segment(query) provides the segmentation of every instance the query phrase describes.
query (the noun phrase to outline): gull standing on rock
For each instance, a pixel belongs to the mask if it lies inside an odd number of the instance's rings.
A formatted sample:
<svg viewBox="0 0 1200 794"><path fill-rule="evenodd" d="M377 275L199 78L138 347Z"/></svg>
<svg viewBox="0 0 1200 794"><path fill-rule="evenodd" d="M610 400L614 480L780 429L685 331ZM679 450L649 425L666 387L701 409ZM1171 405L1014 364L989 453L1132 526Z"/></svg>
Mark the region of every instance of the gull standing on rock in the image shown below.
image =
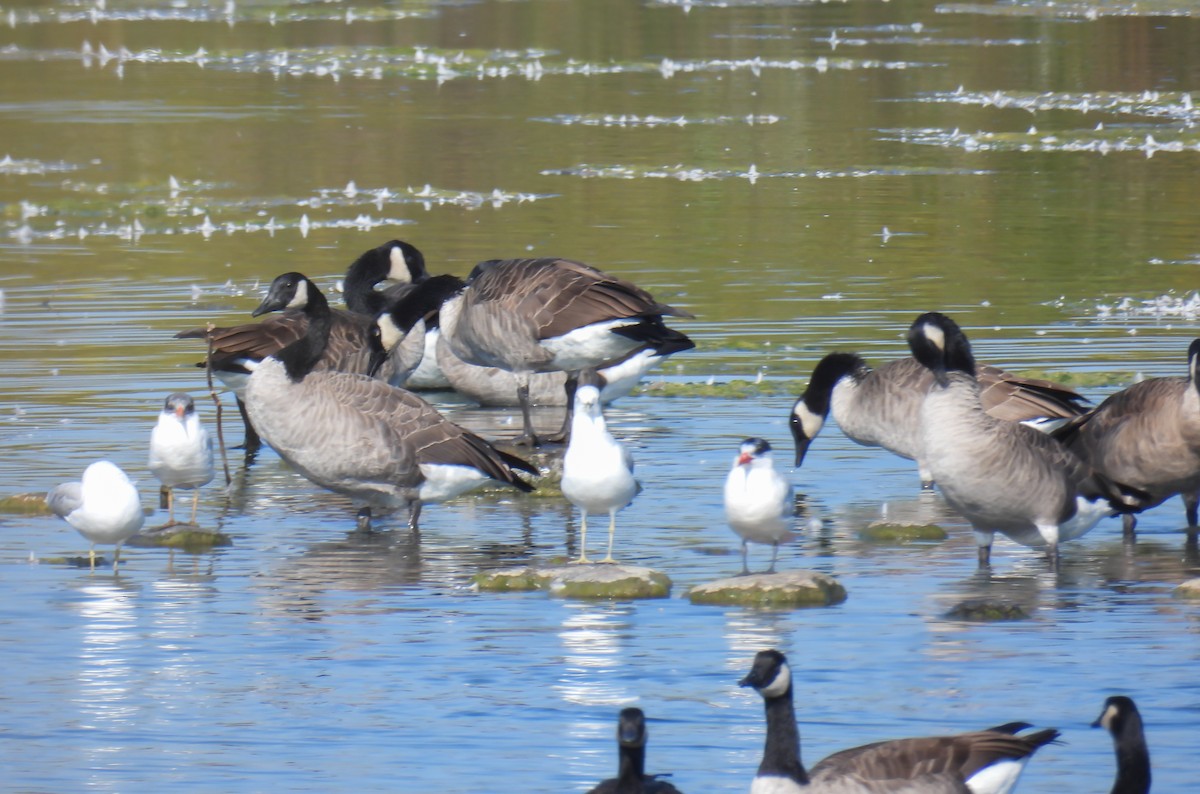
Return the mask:
<svg viewBox="0 0 1200 794"><path fill-rule="evenodd" d="M629 504L642 488L633 475L633 460L627 449L608 432L601 408L599 389L591 381L578 387L575 393L570 442L564 456L561 486L564 496L581 510L580 556L575 563L588 563L586 539L588 513L608 512L610 520L608 554L601 562L615 562L612 555L616 512Z"/></svg>
<svg viewBox="0 0 1200 794"><path fill-rule="evenodd" d="M188 393L176 392L167 397L163 409L151 434L149 462L150 471L168 490L168 526L174 526L175 488L193 490L193 502L190 524L196 523L199 494L199 488L212 481L214 474L212 441L207 431L202 425L196 412L193 398Z"/></svg>
<svg viewBox="0 0 1200 794"><path fill-rule="evenodd" d="M65 520L90 542L89 559L91 570L95 570L95 543L115 544L113 571L117 572L121 544L137 532L144 524L144 514L137 489L122 469L109 461L103 460L90 464L84 472L81 480L60 484L47 493L46 501L50 510Z"/></svg>
<svg viewBox="0 0 1200 794"><path fill-rule="evenodd" d="M761 438L747 438L742 443L725 483L724 498L726 517L731 527L741 538L743 574L749 574L747 562L747 541L772 545L773 551L769 572L774 572L779 543L792 539L791 520L794 513L793 488L786 478L774 469L770 444Z"/></svg>

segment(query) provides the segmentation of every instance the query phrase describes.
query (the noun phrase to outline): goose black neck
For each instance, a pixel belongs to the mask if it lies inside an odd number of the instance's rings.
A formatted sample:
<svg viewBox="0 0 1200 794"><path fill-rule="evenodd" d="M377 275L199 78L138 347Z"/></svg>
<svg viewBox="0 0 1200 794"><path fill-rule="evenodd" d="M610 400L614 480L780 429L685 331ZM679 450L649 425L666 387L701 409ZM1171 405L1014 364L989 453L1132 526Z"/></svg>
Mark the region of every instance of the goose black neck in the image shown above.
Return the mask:
<svg viewBox="0 0 1200 794"><path fill-rule="evenodd" d="M1196 339L1190 344L1188 356L1189 368L1189 378L1194 389L1200 393L1200 339Z"/></svg>
<svg viewBox="0 0 1200 794"><path fill-rule="evenodd" d="M1116 780L1111 794L1145 794L1150 791L1151 773L1150 758L1140 717L1136 715L1129 715L1122 726L1119 734L1114 737L1118 770Z"/></svg>
<svg viewBox="0 0 1200 794"><path fill-rule="evenodd" d="M764 700L767 726L763 759L758 770L758 776L780 776L789 778L801 784L808 784L809 779L800 757L800 737L795 715L790 687L788 692L779 697Z"/></svg>
<svg viewBox="0 0 1200 794"><path fill-rule="evenodd" d="M620 763L615 794L640 794L643 790L645 747L620 746L619 751Z"/></svg>
<svg viewBox="0 0 1200 794"><path fill-rule="evenodd" d="M326 348L332 323L332 314L326 298L314 285L309 284L306 303L302 310L308 321L304 335L274 355L284 366L288 376L293 381L298 382L311 372L321 358Z"/></svg>
<svg viewBox="0 0 1200 794"><path fill-rule="evenodd" d="M809 411L824 418L828 416L830 408L832 392L839 381L848 375L867 369L864 359L854 353L830 353L821 359L813 371L807 388L802 398Z"/></svg>
<svg viewBox="0 0 1200 794"><path fill-rule="evenodd" d="M388 271L378 266L378 257L374 256L375 251L366 253L353 263L347 271L343 284L344 298L347 307L351 312L375 316L384 309L385 297L374 287L387 276Z"/></svg>

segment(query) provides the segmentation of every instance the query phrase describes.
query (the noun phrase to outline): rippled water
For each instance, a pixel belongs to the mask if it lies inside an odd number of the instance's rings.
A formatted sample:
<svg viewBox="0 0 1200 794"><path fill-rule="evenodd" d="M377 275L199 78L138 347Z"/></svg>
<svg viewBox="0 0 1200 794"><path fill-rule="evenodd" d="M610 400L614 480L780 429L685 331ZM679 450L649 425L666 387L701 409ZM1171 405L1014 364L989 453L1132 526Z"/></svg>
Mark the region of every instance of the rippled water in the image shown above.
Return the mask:
<svg viewBox="0 0 1200 794"><path fill-rule="evenodd" d="M906 324L930 307L954 312L987 362L1079 377L1181 374L1199 310L1195 224L1200 28L1189 3L1086 4L610 2L108 3L18 3L0 8L0 372L0 495L43 491L106 456L133 473L148 507L157 485L145 467L150 428L166 393L205 390L196 343L170 339L182 327L244 321L275 273L298 268L330 286L358 253L396 236L418 244L434 272L466 273L479 259L522 254L575 256L630 278L698 315L678 325L699 342L657 376L670 384L764 378L751 399L672 397L653 387L612 407L609 424L634 450L644 491L618 519L617 555L670 573L672 598L632 603L567 602L536 594L478 594L468 587L476 571L575 552L577 518L563 499L493 492L426 509L419 540L393 520L369 538L355 534L349 505L301 480L267 451L251 466L232 456L232 486L203 491L200 523L231 535L234 545L199 555L127 548L119 578L48 561L86 550L80 536L54 518L0 513L0 648L4 649L0 761L9 790L580 791L615 773L614 720L620 706L637 702L651 718L650 765L685 791L746 791L762 748L761 700L736 686L757 649L779 646L793 661L805 759L865 741L1023 721L1062 729L1066 743L1041 750L1023 779L1022 792L1108 791L1113 764L1108 735L1088 727L1111 692L1135 696L1147 721L1158 793L1192 791L1200 611L1171 592L1200 568L1183 544L1178 500L1141 517L1137 550L1125 549L1115 519L1065 547L1062 571L1049 574L1036 552L998 541L992 578L978 577L968 530L918 485L912 465L827 431L792 478L806 499L799 540L781 553L781 564L835 574L850 592L840 607L781 612L690 606L685 588L738 570L738 545L723 521L720 486L741 437L766 436L786 464L791 390L830 347L855 348L875 360L901 355ZM882 514L939 521L949 540L896 547L861 540L861 528ZM1019 602L1031 619L986 625L947 618L956 603L985 595ZM441 397L448 415L490 436L516 435L514 416ZM1118 386L1106 379L1082 390L1097 401ZM227 440L240 441L236 416L226 402Z"/></svg>

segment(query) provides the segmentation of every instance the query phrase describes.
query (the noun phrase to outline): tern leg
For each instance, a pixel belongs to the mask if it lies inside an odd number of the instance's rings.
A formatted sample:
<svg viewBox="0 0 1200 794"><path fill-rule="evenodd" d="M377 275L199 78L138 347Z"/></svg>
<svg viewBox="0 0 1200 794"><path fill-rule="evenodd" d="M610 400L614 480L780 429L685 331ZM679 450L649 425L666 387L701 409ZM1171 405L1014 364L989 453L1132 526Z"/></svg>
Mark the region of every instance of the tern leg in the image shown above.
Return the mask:
<svg viewBox="0 0 1200 794"><path fill-rule="evenodd" d="M585 564L590 562L586 554L587 511L581 509L580 551L580 557L573 562L577 564Z"/></svg>
<svg viewBox="0 0 1200 794"><path fill-rule="evenodd" d="M616 510L614 509L609 511L610 515L610 521L608 545L608 549L607 556L601 561L607 563L614 563L616 562L612 555L613 545L615 530L615 518Z"/></svg>
<svg viewBox="0 0 1200 794"><path fill-rule="evenodd" d="M199 495L199 488L195 488L193 494L193 503L190 524L196 525L198 505Z"/></svg>

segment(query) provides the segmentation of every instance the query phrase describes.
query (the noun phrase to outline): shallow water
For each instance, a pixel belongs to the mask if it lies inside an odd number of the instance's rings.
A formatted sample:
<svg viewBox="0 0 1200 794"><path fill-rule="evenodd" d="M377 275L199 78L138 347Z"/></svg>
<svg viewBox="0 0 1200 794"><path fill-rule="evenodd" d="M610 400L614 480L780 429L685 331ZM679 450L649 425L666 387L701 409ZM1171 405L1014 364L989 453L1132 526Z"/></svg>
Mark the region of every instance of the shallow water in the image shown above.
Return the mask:
<svg viewBox="0 0 1200 794"><path fill-rule="evenodd" d="M1196 320L1196 114L1189 95L1200 86L1200 22L1188 3L1158 3L1142 17L1120 4L574 2L161 4L111 1L0 6L0 363L0 495L44 491L104 456L131 471L148 506L157 486L145 466L150 428L166 393L205 390L198 344L170 339L180 328L245 321L274 274L297 268L331 286L355 255L394 236L416 243L435 272L466 273L477 260L523 254L573 256L630 278L698 316L677 324L699 343L657 376L671 384L740 378L803 382L824 350L851 347L876 360L903 354L903 329L920 310L952 311L988 362L1078 377L1181 374ZM617 556L665 570L675 582L669 600L578 604L534 594L477 594L468 585L477 570L577 552L577 519L563 499L491 492L427 508L418 540L393 519L370 538L354 534L350 506L289 472L270 451L248 467L232 456L232 487L204 489L200 523L232 535L233 546L198 555L127 548L120 577L35 560L81 554L87 544L58 519L0 514L0 644L5 654L0 763L11 790L580 791L615 772L613 725L620 706L637 702L651 718L650 771L671 771L681 791L745 791L762 749L761 701L736 685L758 649L778 646L793 660L805 759L861 742L1019 721L1062 729L1066 744L1044 748L1027 769L1021 792L1107 791L1113 763L1108 735L1088 727L1111 692L1135 696L1147 721L1158 793L1192 791L1200 610L1171 596L1200 566L1184 549L1178 499L1141 517L1136 552L1123 547L1116 519L1064 547L1063 570L1051 575L1035 551L998 542L992 578L976 576L972 538L902 460L851 444L830 427L793 477L807 508L780 564L835 574L850 592L843 606L782 612L692 606L680 597L688 586L737 571L739 550L721 515L721 483L741 437L763 435L788 462L787 389L745 399L670 397L652 388L612 406L609 424L633 449L644 491L618 519ZM862 526L883 514L937 519L951 534L945 543L878 545L859 540ZM1028 621L977 625L944 617L958 601L981 596L1011 598L1031 613ZM447 398L446 413L489 436L516 435L512 412L479 410ZM1098 401L1118 384L1081 387ZM241 440L227 401L227 441Z"/></svg>

